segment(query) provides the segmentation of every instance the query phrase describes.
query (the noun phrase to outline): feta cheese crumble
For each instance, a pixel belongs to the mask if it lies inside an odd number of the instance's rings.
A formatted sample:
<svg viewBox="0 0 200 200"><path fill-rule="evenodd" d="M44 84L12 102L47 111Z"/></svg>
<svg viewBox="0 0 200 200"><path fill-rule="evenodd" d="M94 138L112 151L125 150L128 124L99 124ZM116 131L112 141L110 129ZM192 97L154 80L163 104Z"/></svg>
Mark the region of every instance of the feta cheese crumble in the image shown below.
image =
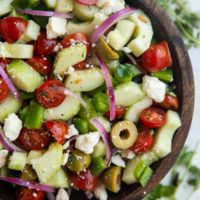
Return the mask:
<svg viewBox="0 0 200 200"><path fill-rule="evenodd" d="M114 155L111 160L112 163L118 166L125 168L125 162L121 157L120 155Z"/></svg>
<svg viewBox="0 0 200 200"><path fill-rule="evenodd" d="M94 149L94 148L99 141L100 140L100 136L99 132L92 132L84 135L80 135L76 140L75 147L80 150L87 154L89 154L93 153Z"/></svg>
<svg viewBox="0 0 200 200"><path fill-rule="evenodd" d="M101 9L100 12L102 12L104 14L109 15L125 8L125 1L123 0L99 0L97 3L97 7Z"/></svg>
<svg viewBox="0 0 200 200"><path fill-rule="evenodd" d="M148 96L154 100L154 101L158 102L162 102L164 100L166 91L166 84L165 84L157 78L155 77L153 77L146 75L143 77L143 81L142 86L144 91L147 95Z"/></svg>
<svg viewBox="0 0 200 200"><path fill-rule="evenodd" d="M6 137L11 141L12 141L16 140L19 136L20 132L22 128L22 122L18 116L14 113L10 113L12 114L9 114L7 118L5 120L4 127L3 127Z"/></svg>
<svg viewBox="0 0 200 200"><path fill-rule="evenodd" d="M48 23L46 27L47 29L47 38L50 39L54 39L60 36L66 35L65 34L66 32L67 20L63 18L57 17L50 17Z"/></svg>
<svg viewBox="0 0 200 200"><path fill-rule="evenodd" d="M103 184L99 184L95 191L94 192L96 198L100 200L107 200L108 199L108 195L105 187Z"/></svg>
<svg viewBox="0 0 200 200"><path fill-rule="evenodd" d="M61 188L60 188L57 194L56 199L57 200L69 200L69 196L65 189Z"/></svg>
<svg viewBox="0 0 200 200"><path fill-rule="evenodd" d="M9 150L2 149L4 150L0 150L0 167L1 169L4 165L5 167L6 162L6 158L7 158L9 152L7 151Z"/></svg>
<svg viewBox="0 0 200 200"><path fill-rule="evenodd" d="M78 131L73 124L69 126L69 131L67 135L66 136L67 139L71 138L73 136L78 135L79 132Z"/></svg>

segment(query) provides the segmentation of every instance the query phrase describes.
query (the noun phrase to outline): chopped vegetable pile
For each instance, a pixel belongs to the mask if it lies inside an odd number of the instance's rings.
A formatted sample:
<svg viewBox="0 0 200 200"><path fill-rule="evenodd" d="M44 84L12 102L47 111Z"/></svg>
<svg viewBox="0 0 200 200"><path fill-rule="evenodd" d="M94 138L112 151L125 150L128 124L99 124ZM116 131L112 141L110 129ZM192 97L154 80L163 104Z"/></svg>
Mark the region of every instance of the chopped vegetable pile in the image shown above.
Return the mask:
<svg viewBox="0 0 200 200"><path fill-rule="evenodd" d="M50 199L60 199L65 200L69 198L71 189L84 191L88 198L95 196L98 200L108 200L107 190L116 194L120 191L122 182L128 185L138 182L143 188L148 184L154 172L150 165L171 153L171 147L173 136L181 125L181 121L178 113L179 101L175 93L173 70L175 68L167 41L159 41L155 43L153 28L150 19L142 10L128 7L123 0L43 0L1 0L0 13L0 174L0 180L14 184L17 200L43 200L46 196Z"/></svg>

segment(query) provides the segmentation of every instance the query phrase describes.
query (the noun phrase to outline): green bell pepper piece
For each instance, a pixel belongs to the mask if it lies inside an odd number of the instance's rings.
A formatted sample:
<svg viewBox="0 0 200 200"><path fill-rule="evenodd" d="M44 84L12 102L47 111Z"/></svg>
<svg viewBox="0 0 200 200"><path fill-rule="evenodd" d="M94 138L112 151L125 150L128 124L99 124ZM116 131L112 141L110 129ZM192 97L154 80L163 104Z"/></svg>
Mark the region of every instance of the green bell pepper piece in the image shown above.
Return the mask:
<svg viewBox="0 0 200 200"><path fill-rule="evenodd" d="M34 98L34 93L21 92L21 98L24 100L28 100Z"/></svg>
<svg viewBox="0 0 200 200"><path fill-rule="evenodd" d="M25 107L19 111L19 116L23 123L24 123L25 120L29 109L29 106L27 106Z"/></svg>
<svg viewBox="0 0 200 200"><path fill-rule="evenodd" d="M153 174L153 170L148 166L147 165L143 172L139 178L139 182L144 188L146 185L149 181Z"/></svg>
<svg viewBox="0 0 200 200"><path fill-rule="evenodd" d="M101 157L95 157L97 158L93 158L92 163L92 173L95 175L97 175L101 173L106 167L106 165L104 159Z"/></svg>
<svg viewBox="0 0 200 200"><path fill-rule="evenodd" d="M173 82L173 72L172 68L168 68L162 71L151 73L151 76L159 78L161 81L167 82L171 83L169 82Z"/></svg>
<svg viewBox="0 0 200 200"><path fill-rule="evenodd" d="M126 66L132 68L132 78L135 78L141 75L142 75L142 73L136 66L132 64L126 63L127 64L123 64Z"/></svg>
<svg viewBox="0 0 200 200"><path fill-rule="evenodd" d="M96 110L101 113L105 113L105 112L109 111L109 101L108 97L105 93L100 92L96 93L93 97L93 103L95 107Z"/></svg>
<svg viewBox="0 0 200 200"><path fill-rule="evenodd" d="M74 124L76 128L77 128L80 133L81 134L85 134L89 132L88 122L85 120L80 118L76 118L78 119L75 119Z"/></svg>
<svg viewBox="0 0 200 200"><path fill-rule="evenodd" d="M39 105L36 101L33 101L29 107L25 120L24 125L24 127L31 129L40 129L42 126L43 122L44 108Z"/></svg>
<svg viewBox="0 0 200 200"><path fill-rule="evenodd" d="M138 181L140 177L144 171L146 167L146 165L143 160L140 160L136 166L136 167L133 173L134 173L134 177L135 176Z"/></svg>

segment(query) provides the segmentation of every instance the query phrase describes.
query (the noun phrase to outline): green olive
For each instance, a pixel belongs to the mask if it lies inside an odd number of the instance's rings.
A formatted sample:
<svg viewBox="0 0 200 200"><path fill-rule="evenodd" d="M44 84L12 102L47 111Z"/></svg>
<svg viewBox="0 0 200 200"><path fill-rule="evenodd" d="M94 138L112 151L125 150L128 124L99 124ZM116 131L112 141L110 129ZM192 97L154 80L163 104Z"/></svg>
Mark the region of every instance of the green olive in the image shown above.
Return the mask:
<svg viewBox="0 0 200 200"><path fill-rule="evenodd" d="M24 169L20 177L22 179L26 180L33 181L37 179L37 174L36 173L32 167L32 166L27 164Z"/></svg>
<svg viewBox="0 0 200 200"><path fill-rule="evenodd" d="M107 189L111 191L112 192L116 193L120 190L121 182L121 175L122 171L121 167L117 166L112 166L114 167L110 167L103 175L103 176L102 180L105 185L106 185Z"/></svg>
<svg viewBox="0 0 200 200"><path fill-rule="evenodd" d="M67 167L72 171L77 172L85 170L91 163L91 156L84 153L78 150L74 150L71 155L70 155L67 163Z"/></svg>
<svg viewBox="0 0 200 200"><path fill-rule="evenodd" d="M116 123L112 128L111 131L111 138L113 145L119 149L127 149L131 147L133 145L137 138L138 134L136 126L131 122L127 120Z"/></svg>

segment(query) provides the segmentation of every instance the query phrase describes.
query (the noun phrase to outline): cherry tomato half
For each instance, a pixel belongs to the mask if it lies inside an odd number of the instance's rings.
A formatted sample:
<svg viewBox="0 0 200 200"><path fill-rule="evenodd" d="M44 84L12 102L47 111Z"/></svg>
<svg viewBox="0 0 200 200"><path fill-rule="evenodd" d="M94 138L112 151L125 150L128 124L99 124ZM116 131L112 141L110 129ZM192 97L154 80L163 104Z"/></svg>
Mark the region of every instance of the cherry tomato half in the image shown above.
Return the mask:
<svg viewBox="0 0 200 200"><path fill-rule="evenodd" d="M8 95L9 91L8 87L4 80L1 78L0 79L0 101L4 100Z"/></svg>
<svg viewBox="0 0 200 200"><path fill-rule="evenodd" d="M18 190L16 196L17 196L17 200L43 200L45 196L45 193L43 191L39 191L35 189L31 189L23 187L21 187L18 193Z"/></svg>
<svg viewBox="0 0 200 200"><path fill-rule="evenodd" d="M28 25L28 21L18 17L5 17L7 18L3 18L0 22L0 32L2 36L7 42L12 43L16 42L24 33L25 32Z"/></svg>
<svg viewBox="0 0 200 200"><path fill-rule="evenodd" d="M66 36L61 42L61 44L63 47L64 48L70 47L73 43L79 42L85 44L87 48L87 53L89 53L91 48L91 46L90 42L86 33L74 33L74 34Z"/></svg>
<svg viewBox="0 0 200 200"><path fill-rule="evenodd" d="M47 128L52 134L53 136L59 144L63 144L64 143L66 139L66 135L68 134L68 129L69 129L68 125L63 121L53 120L52 121L48 121L44 122L44 123Z"/></svg>
<svg viewBox="0 0 200 200"><path fill-rule="evenodd" d="M52 64L51 63L47 58L43 57L34 57L32 58L27 61L29 65L30 65L37 71L43 75L47 75L48 76L51 72L52 68Z"/></svg>
<svg viewBox="0 0 200 200"><path fill-rule="evenodd" d="M46 148L50 143L52 138L50 132L46 129L43 127L40 129L31 129L23 128L21 132L18 140L22 146L25 150L42 150Z"/></svg>
<svg viewBox="0 0 200 200"><path fill-rule="evenodd" d="M0 67L4 68L3 69L8 65L11 63L11 59L4 58L0 58Z"/></svg>
<svg viewBox="0 0 200 200"><path fill-rule="evenodd" d="M166 68L167 67L171 67L172 65L172 59L167 42L165 41L153 45L142 55L141 60L141 66L146 70L151 72L155 72L160 71Z"/></svg>
<svg viewBox="0 0 200 200"><path fill-rule="evenodd" d="M150 133L150 132L149 128L145 127L146 126L142 126L138 128L138 136L134 144L130 149L131 150L135 153L143 153L147 151L152 148L153 144L153 137Z"/></svg>
<svg viewBox="0 0 200 200"><path fill-rule="evenodd" d="M88 63L83 61L79 63L77 63L77 64L73 66L76 70L83 70L87 68Z"/></svg>
<svg viewBox="0 0 200 200"><path fill-rule="evenodd" d="M87 171L83 171L77 174L78 173L71 173L73 174L69 177L70 181L70 182L73 186L74 187L81 190L86 191L94 191L97 187L98 181L98 177L93 175L91 171L89 170L85 170Z"/></svg>
<svg viewBox="0 0 200 200"><path fill-rule="evenodd" d="M143 111L140 116L140 119L142 123L146 126L150 128L155 128L163 126L166 122L166 115L165 111L159 108L153 107L149 107L151 108L148 108L144 110Z"/></svg>
<svg viewBox="0 0 200 200"><path fill-rule="evenodd" d="M118 119L122 117L125 113L127 109L125 108L127 107L120 106L116 106L115 120L116 119ZM109 111L105 113L106 118L107 117L110 117L110 111Z"/></svg>
<svg viewBox="0 0 200 200"><path fill-rule="evenodd" d="M47 39L46 33L42 32L41 32L35 44L35 54L38 56L43 56L41 55L46 56L51 55L55 53L54 50L57 45L58 45L58 41L55 39L49 40L51 39Z"/></svg>
<svg viewBox="0 0 200 200"><path fill-rule="evenodd" d="M175 110L177 111L179 107L179 103L177 97L172 96L170 95L166 95L164 101L160 103L155 103L155 105L157 105L163 108L163 109L170 110L168 109Z"/></svg>
<svg viewBox="0 0 200 200"><path fill-rule="evenodd" d="M97 0L75 0L79 3L85 5L94 5L99 1Z"/></svg>
<svg viewBox="0 0 200 200"><path fill-rule="evenodd" d="M36 98L37 100L43 107L48 108L55 107L61 104L64 100L66 96L65 94L61 92L61 88L64 87L63 83L57 80L53 79L54 80L47 80L37 89L36 94Z"/></svg>

